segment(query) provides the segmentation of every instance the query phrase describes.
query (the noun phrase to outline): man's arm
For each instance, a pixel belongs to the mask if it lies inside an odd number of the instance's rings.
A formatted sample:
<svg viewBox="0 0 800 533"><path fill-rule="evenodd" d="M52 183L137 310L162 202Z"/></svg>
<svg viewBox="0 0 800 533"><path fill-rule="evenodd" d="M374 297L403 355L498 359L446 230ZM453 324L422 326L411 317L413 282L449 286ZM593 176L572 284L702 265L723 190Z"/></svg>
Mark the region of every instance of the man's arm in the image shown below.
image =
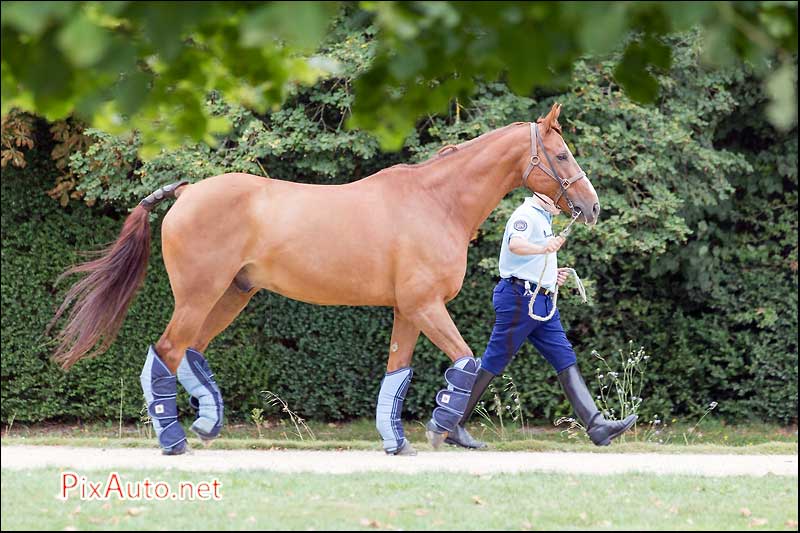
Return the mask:
<svg viewBox="0 0 800 533"><path fill-rule="evenodd" d="M565 238L561 237L552 237L548 239L545 245L540 245L532 244L522 237L518 236L513 236L509 242L509 251L517 255L536 255L553 253L559 250L565 241Z"/></svg>

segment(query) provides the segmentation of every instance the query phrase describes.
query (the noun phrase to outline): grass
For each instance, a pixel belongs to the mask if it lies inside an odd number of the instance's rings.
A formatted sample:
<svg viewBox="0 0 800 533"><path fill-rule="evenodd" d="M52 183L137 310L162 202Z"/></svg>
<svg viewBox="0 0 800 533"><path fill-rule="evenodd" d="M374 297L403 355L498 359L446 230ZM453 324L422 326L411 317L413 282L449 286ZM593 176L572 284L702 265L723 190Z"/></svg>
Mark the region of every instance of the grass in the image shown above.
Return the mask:
<svg viewBox="0 0 800 533"><path fill-rule="evenodd" d="M565 443L531 440L524 441L509 441L494 443L486 450L474 450L474 454L484 451L576 452L613 453L711 454L737 454L741 455L762 454L795 455L799 452L797 444L776 442L737 447L712 444L680 445L663 445L637 442L615 443L607 447L598 447L585 443ZM350 440L312 441L261 439L243 439L219 438L213 445L213 449L224 450L369 450L378 451L382 449L379 442ZM2 445L37 445L109 448L157 448L156 439L128 438L121 439L100 437L41 437L19 438L2 438ZM422 451L433 450L424 440L412 440L416 449ZM199 439L189 437L190 446L197 449L204 448ZM460 448L446 446L439 450L443 452L460 450Z"/></svg>
<svg viewBox="0 0 800 533"><path fill-rule="evenodd" d="M484 423L475 420L468 426L473 435L489 442L490 449L502 451L584 451L599 452L721 453L744 454L758 453L779 454L798 454L797 428L765 424L749 424L730 426L715 420L707 420L690 432L692 425L675 423L655 432L640 426L637 431L617 440L609 447L594 447L585 436L571 437L565 432L551 426L524 426L506 423L503 432L496 432ZM380 450L380 442L372 420L363 419L345 423L308 422L309 428L315 438L299 439L292 424L276 422L261 423L258 428L253 424L226 425L221 436L213 446L219 449L323 449ZM139 426L123 426L121 431L116 424L48 425L24 425L17 423L3 433L2 445L23 444L89 446L102 447L156 447L155 438ZM419 450L428 450L422 422L405 422L406 435Z"/></svg>
<svg viewBox="0 0 800 533"><path fill-rule="evenodd" d="M217 530L234 529L342 529L559 530L564 529L691 530L797 529L798 478L777 476L708 478L642 475L606 476L575 476L548 474L485 475L451 474L428 474L406 475L369 474L334 475L255 472L231 472L219 474L222 501L101 501L58 500L59 469L43 469L26 471L2 470L2 529L109 529ZM174 487L181 481L212 481L212 474L142 471L122 471L123 480L167 481ZM105 481L107 472L80 472L91 481Z"/></svg>

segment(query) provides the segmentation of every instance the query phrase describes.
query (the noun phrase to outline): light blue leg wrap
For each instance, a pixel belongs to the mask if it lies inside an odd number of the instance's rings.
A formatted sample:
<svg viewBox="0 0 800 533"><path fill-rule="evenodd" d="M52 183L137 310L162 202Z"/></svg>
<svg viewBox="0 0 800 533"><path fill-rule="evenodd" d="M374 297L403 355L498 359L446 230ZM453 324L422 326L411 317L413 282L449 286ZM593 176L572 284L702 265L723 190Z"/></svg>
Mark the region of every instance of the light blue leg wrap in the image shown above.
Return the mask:
<svg viewBox="0 0 800 533"><path fill-rule="evenodd" d="M150 417L161 447L164 453L170 455L177 455L186 451L186 435L178 420L176 376L172 374L151 345L149 349L146 361L140 376L140 380Z"/></svg>
<svg viewBox="0 0 800 533"><path fill-rule="evenodd" d="M377 403L376 416L376 427L383 440L383 446L387 454L394 454L402 447L405 440L401 416L403 403L413 375L413 370L410 366L396 371L386 373L382 381Z"/></svg>
<svg viewBox="0 0 800 533"><path fill-rule="evenodd" d="M190 402L198 411L198 415L191 428L201 439L208 440L216 438L219 434L222 426L223 416L223 401L220 390L215 381L207 361L202 353L190 348L186 350L185 356L178 368L177 375L179 381L191 396Z"/></svg>
<svg viewBox="0 0 800 533"><path fill-rule="evenodd" d="M445 370L445 377L448 387L439 391L436 397L437 406L433 412L432 421L440 432L452 431L462 418L467 405L478 370L478 363L473 356L465 356L454 362L453 366Z"/></svg>

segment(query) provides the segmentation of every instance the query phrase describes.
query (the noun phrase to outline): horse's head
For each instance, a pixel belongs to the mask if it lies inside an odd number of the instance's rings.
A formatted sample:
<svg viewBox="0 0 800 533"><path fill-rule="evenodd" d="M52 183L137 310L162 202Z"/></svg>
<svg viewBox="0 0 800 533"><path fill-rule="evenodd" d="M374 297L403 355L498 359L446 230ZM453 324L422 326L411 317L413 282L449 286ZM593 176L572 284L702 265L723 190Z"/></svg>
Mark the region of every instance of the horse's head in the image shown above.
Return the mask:
<svg viewBox="0 0 800 533"><path fill-rule="evenodd" d="M556 102L546 116L531 124L531 155L522 180L523 185L535 192L547 195L563 211L575 217L579 212L585 223L592 225L596 223L600 210L597 193L586 175L576 161L562 137L562 130L557 120L562 106Z"/></svg>

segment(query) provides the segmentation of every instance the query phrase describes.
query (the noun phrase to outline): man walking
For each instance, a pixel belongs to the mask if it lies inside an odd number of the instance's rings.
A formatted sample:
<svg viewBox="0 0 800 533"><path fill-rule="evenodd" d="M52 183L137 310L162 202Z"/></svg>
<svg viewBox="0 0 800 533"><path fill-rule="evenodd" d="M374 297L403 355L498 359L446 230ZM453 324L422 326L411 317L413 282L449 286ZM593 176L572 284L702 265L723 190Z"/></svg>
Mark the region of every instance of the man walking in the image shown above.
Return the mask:
<svg viewBox="0 0 800 533"><path fill-rule="evenodd" d="M529 316L529 302L540 278L542 283L533 306L534 315L547 318L553 310L552 296L555 289L566 281L568 271L557 267L557 252L564 243L564 237L554 237L551 225L552 217L560 213L559 208L547 197L535 193L516 209L506 224L499 260L500 280L493 291L493 302L496 314L496 321L479 369L465 412L458 426L448 436L445 442L468 448L481 448L487 445L471 437L464 427L478 401L493 378L502 372L525 341L529 340L553 367L567 397L594 444L605 445L631 427L637 419L636 415L629 416L622 421L610 421L605 419L596 406L577 365L576 355L564 332L557 308L550 320L538 321Z"/></svg>

